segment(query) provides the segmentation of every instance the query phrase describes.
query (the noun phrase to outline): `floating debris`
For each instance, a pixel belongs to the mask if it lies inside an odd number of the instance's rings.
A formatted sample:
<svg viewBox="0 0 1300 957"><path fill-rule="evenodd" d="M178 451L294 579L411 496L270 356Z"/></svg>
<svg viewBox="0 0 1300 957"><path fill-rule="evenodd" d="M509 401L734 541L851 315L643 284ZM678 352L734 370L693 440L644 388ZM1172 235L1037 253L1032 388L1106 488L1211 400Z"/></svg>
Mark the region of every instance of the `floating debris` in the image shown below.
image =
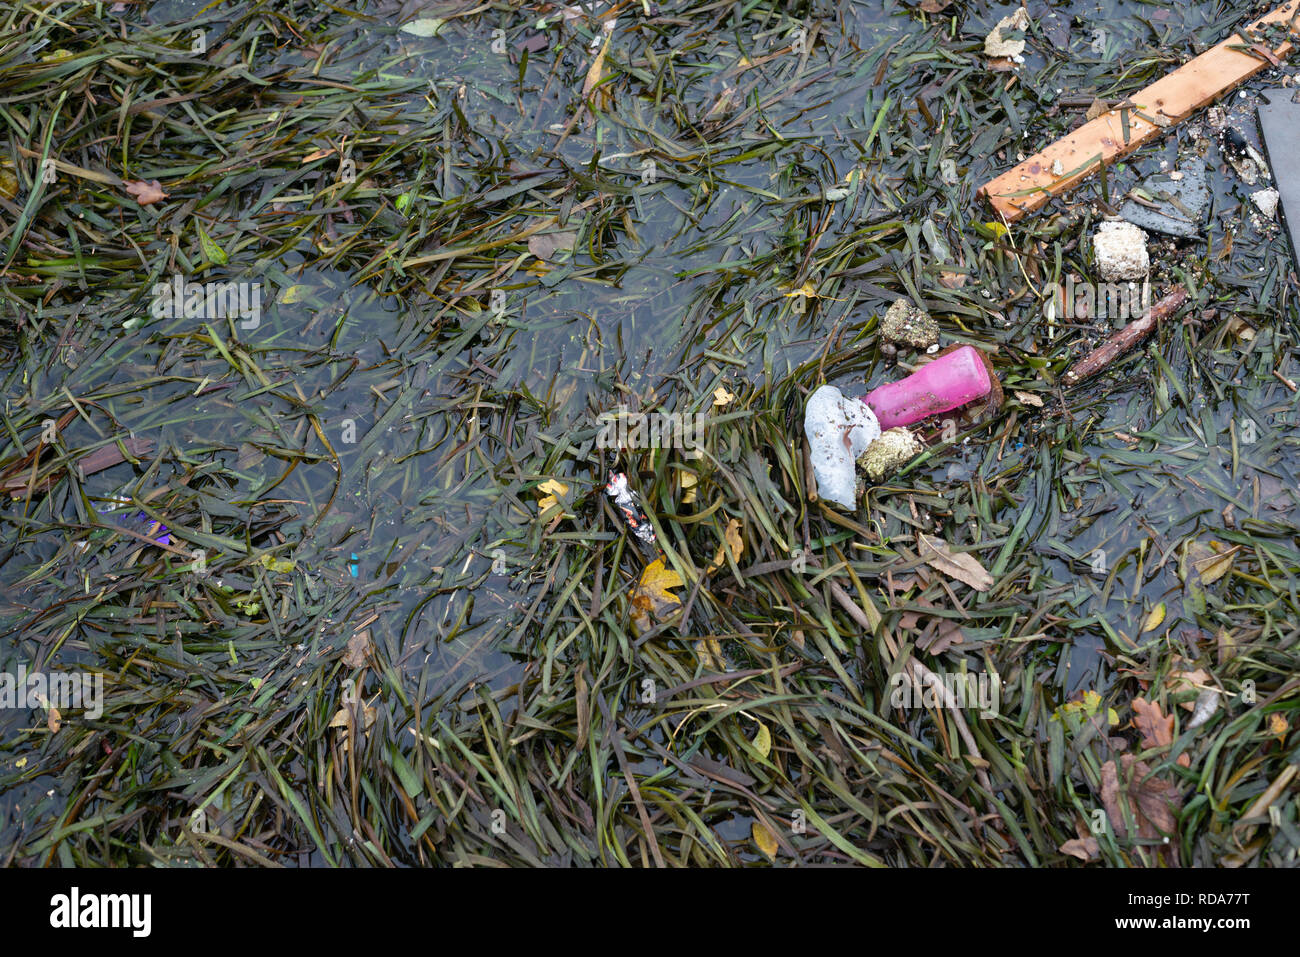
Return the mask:
<svg viewBox="0 0 1300 957"><path fill-rule="evenodd" d="M900 469L913 458L924 450L924 444L907 428L898 427L886 430L877 438L857 460L857 464L871 480L877 482Z"/></svg>
<svg viewBox="0 0 1300 957"><path fill-rule="evenodd" d="M810 458L819 497L849 509L856 507L856 482L854 462L882 432L875 415L869 407L857 399L847 399L838 388L826 385L814 391L806 403L804 426L810 450Z"/></svg>
<svg viewBox="0 0 1300 957"><path fill-rule="evenodd" d="M619 510L633 535L646 546L654 546L656 541L655 533L645 513L637 502L635 494L629 488L626 474L610 471L605 491Z"/></svg>
<svg viewBox="0 0 1300 957"><path fill-rule="evenodd" d="M1119 103L979 188L978 192L1010 223L1042 207L1053 197L1065 193L1104 166L1110 166L1262 70L1275 65L1292 51L1292 44L1262 39L1248 48L1241 39L1268 30L1272 24L1288 24L1295 12L1294 3L1286 3L1231 35L1207 51ZM1155 110L1144 110L1135 104L1157 104ZM1058 159L1063 172L1056 173Z"/></svg>
<svg viewBox="0 0 1300 957"><path fill-rule="evenodd" d="M1024 33L1029 29L1030 21L1027 9L1021 6L1012 14L1001 19L985 39L984 50L986 56L995 59L1008 59L1023 62L1022 56L1026 46L1025 38L1007 38L1006 33Z"/></svg>
<svg viewBox="0 0 1300 957"><path fill-rule="evenodd" d="M1211 197L1204 162L1197 160L1185 164L1180 170L1153 174L1144 179L1120 208L1120 215L1126 221L1146 231L1190 239L1198 237L1209 210Z"/></svg>
<svg viewBox="0 0 1300 957"><path fill-rule="evenodd" d="M934 359L904 379L878 387L860 400L848 399L834 386L822 386L809 397L805 412L805 432L809 445L811 462L819 496L847 508L854 509L857 499L855 464L861 465L874 482L898 468L924 448L916 438L903 427L994 394L996 380L979 351L971 346L961 346Z"/></svg>
<svg viewBox="0 0 1300 957"><path fill-rule="evenodd" d="M1093 238L1093 249L1096 267L1103 281L1131 280L1142 279L1148 274L1150 266L1146 242L1148 237L1144 231L1131 223L1107 221L1100 224Z"/></svg>
<svg viewBox="0 0 1300 957"><path fill-rule="evenodd" d="M1252 193L1250 198L1259 211L1269 220L1275 220L1280 196L1279 190L1273 188L1265 188Z"/></svg>
<svg viewBox="0 0 1300 957"><path fill-rule="evenodd" d="M1171 315L1186 302L1188 295L1185 287L1180 287L1152 306L1142 318L1131 322L1070 368L1065 375L1065 384L1072 385L1106 368L1119 357L1134 347L1155 329L1159 322Z"/></svg>
<svg viewBox="0 0 1300 957"><path fill-rule="evenodd" d="M938 343L939 330L937 323L926 310L915 305L907 299L899 298L889 308L881 321L880 334L886 342L903 344L919 350L925 350Z"/></svg>
<svg viewBox="0 0 1300 957"><path fill-rule="evenodd" d="M1271 179L1267 161L1258 153L1241 132L1231 127L1225 127L1220 134L1220 148L1226 160L1246 185L1255 185L1261 177L1267 181Z"/></svg>
<svg viewBox="0 0 1300 957"><path fill-rule="evenodd" d="M152 539L155 544L165 546L171 544L172 539L166 526L152 519L144 511L138 511L133 520L135 524L142 524L147 526L146 533L151 536L157 536ZM111 515L126 508L132 508L133 504L130 499L120 496L109 497L107 506L102 508L96 506L96 512L102 515Z"/></svg>
<svg viewBox="0 0 1300 957"><path fill-rule="evenodd" d="M869 406L881 428L887 429L914 424L932 415L953 410L990 395L993 389L993 377L979 350L966 344L931 361L906 378L878 387L861 400Z"/></svg>

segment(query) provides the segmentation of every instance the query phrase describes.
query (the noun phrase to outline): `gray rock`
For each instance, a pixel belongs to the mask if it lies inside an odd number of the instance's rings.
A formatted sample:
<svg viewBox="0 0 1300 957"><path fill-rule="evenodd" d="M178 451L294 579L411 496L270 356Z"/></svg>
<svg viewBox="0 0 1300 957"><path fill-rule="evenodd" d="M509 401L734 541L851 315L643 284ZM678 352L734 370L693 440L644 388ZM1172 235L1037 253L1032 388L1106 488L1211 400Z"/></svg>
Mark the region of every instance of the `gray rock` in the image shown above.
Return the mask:
<svg viewBox="0 0 1300 957"><path fill-rule="evenodd" d="M1204 163L1199 161L1186 162L1180 171L1153 174L1144 179L1140 185L1141 189L1150 196L1159 208L1154 209L1131 198L1121 206L1120 215L1123 219L1147 231L1183 238L1197 238L1207 217L1211 198Z"/></svg>

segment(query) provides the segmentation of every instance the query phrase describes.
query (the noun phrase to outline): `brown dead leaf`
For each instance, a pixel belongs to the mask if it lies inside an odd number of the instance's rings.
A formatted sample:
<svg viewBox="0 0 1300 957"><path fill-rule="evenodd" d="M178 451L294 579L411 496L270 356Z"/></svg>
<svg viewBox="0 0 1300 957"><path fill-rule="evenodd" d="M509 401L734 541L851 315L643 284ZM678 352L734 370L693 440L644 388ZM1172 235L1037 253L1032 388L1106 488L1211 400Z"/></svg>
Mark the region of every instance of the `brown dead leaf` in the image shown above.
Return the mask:
<svg viewBox="0 0 1300 957"><path fill-rule="evenodd" d="M1229 320L1227 327L1228 332L1243 341L1250 341L1256 336L1256 329L1234 314Z"/></svg>
<svg viewBox="0 0 1300 957"><path fill-rule="evenodd" d="M377 709L369 705L357 704L355 711L353 706L345 705L336 712L329 723L328 727L340 729L340 740L346 749L350 750L350 743L348 732L350 722L360 722L363 735L367 733L375 723L377 716Z"/></svg>
<svg viewBox="0 0 1300 957"><path fill-rule="evenodd" d="M932 619L917 640L916 644L918 648L932 655L940 655L951 646L964 643L965 639L964 632L958 624L950 619L936 617Z"/></svg>
<svg viewBox="0 0 1300 957"><path fill-rule="evenodd" d="M1150 767L1132 755L1121 755L1119 767L1112 759L1101 767L1101 798L1108 818L1116 835L1122 839L1129 835L1121 801L1125 803L1138 829L1138 836L1148 841L1174 835L1176 827L1176 812L1181 809L1181 795L1175 785L1152 774ZM1172 841L1159 851L1167 855L1174 866L1178 865L1178 845Z"/></svg>
<svg viewBox="0 0 1300 957"><path fill-rule="evenodd" d="M919 9L924 12L932 14L938 13L949 7L954 0L923 0L919 5Z"/></svg>
<svg viewBox="0 0 1300 957"><path fill-rule="evenodd" d="M148 181L124 181L124 190L130 195L142 206L156 203L168 198L169 194L164 193L158 180Z"/></svg>
<svg viewBox="0 0 1300 957"><path fill-rule="evenodd" d="M355 669L364 666L373 647L369 629L365 628L354 634L349 640L347 645L343 663L346 667Z"/></svg>
<svg viewBox="0 0 1300 957"><path fill-rule="evenodd" d="M1134 713L1133 724L1141 735L1143 749L1168 747L1173 743L1174 719L1172 714L1164 716L1158 703L1147 701L1141 698L1135 698L1132 703Z"/></svg>
<svg viewBox="0 0 1300 957"><path fill-rule="evenodd" d="M59 709L50 707L47 717L47 727L51 733L57 733L61 727L61 714Z"/></svg>
<svg viewBox="0 0 1300 957"><path fill-rule="evenodd" d="M90 475L108 469L127 460L116 442L99 448L83 456L76 461L76 466L83 475ZM0 483L15 498L25 498L31 477L30 456L8 469ZM135 458L140 458L151 454L154 448L151 440L128 438L119 441L129 455ZM61 468L37 482L36 487L49 491L61 476Z"/></svg>
<svg viewBox="0 0 1300 957"><path fill-rule="evenodd" d="M1058 851L1073 856L1085 862L1099 858L1099 845L1096 839L1092 837L1070 839L1058 847Z"/></svg>
<svg viewBox="0 0 1300 957"><path fill-rule="evenodd" d="M1198 695L1211 681L1211 676L1202 668L1188 669L1186 659L1179 659L1182 664L1181 669L1172 672L1165 677L1165 690L1172 695ZM1192 696L1180 703L1185 710L1192 711L1195 707L1195 700Z"/></svg>
<svg viewBox="0 0 1300 957"><path fill-rule="evenodd" d="M529 238L528 243L529 251L539 259L550 262L558 250L572 250L577 238L577 233L571 231L542 234L537 234Z"/></svg>
<svg viewBox="0 0 1300 957"><path fill-rule="evenodd" d="M336 152L335 147L329 147L316 150L306 155L300 160L300 164L304 165L326 157Z"/></svg>
<svg viewBox="0 0 1300 957"><path fill-rule="evenodd" d="M993 586L994 579L974 557L966 553L953 553L941 539L927 537L918 531L917 538L923 560L928 564L949 577L956 579L981 592L986 591Z"/></svg>

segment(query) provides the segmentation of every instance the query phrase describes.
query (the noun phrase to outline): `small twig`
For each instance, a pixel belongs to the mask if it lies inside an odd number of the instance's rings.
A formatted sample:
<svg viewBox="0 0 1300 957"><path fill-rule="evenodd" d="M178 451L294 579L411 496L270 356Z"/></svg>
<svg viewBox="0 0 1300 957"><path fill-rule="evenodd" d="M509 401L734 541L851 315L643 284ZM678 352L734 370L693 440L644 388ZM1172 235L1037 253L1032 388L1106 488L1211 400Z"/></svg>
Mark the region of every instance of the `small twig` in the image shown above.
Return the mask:
<svg viewBox="0 0 1300 957"><path fill-rule="evenodd" d="M1187 300L1187 290L1183 287L1179 287L1150 308L1145 316L1130 323L1072 366L1065 375L1064 384L1069 387L1103 370L1121 356L1133 348L1150 334L1162 320L1176 312Z"/></svg>

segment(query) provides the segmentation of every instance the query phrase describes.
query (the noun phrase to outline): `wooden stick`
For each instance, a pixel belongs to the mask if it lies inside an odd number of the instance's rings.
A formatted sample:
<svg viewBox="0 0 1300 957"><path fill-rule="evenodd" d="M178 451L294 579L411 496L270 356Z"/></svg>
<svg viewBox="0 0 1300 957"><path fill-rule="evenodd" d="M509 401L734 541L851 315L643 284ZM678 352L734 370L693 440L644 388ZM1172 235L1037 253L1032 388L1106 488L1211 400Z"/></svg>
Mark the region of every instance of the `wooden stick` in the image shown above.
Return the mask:
<svg viewBox="0 0 1300 957"><path fill-rule="evenodd" d="M1155 304L1143 317L1130 323L1109 338L1101 345L1076 363L1066 372L1064 385L1069 386L1075 384L1107 367L1119 357L1133 348L1155 329L1159 322L1176 312L1187 300L1187 290L1181 286Z"/></svg>
<svg viewBox="0 0 1300 957"><path fill-rule="evenodd" d="M1290 22L1290 34L1300 36L1300 27L1294 21L1300 10L1300 0L1290 0L1257 21L1051 145L981 187L978 192L1009 222L1014 222L1068 190L1109 163L1120 159L1263 69L1288 56L1294 45L1288 41L1270 51L1253 37L1242 42L1248 31L1260 29L1269 24Z"/></svg>

